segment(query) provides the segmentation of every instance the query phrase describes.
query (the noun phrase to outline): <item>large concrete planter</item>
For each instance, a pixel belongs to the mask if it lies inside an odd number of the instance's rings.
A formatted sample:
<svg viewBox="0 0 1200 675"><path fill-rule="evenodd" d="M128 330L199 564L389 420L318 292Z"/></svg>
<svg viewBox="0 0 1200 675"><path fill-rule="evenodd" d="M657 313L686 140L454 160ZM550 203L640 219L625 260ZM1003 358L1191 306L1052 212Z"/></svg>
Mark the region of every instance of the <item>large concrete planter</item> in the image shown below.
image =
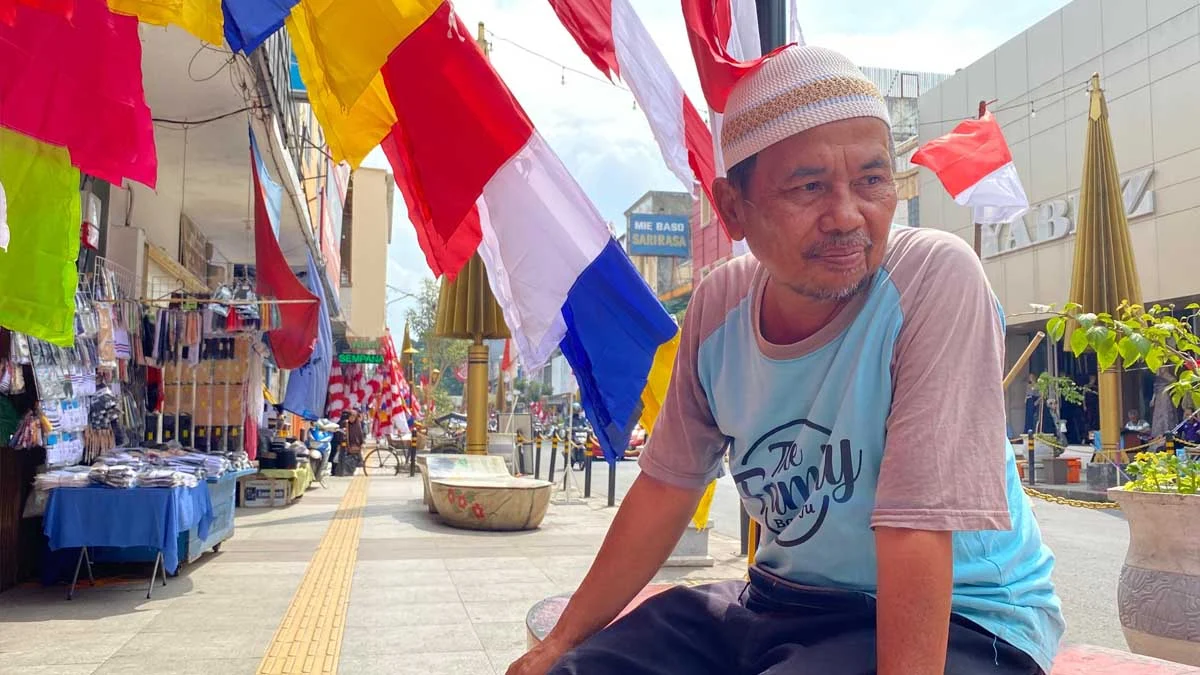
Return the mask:
<svg viewBox="0 0 1200 675"><path fill-rule="evenodd" d="M537 529L546 515L553 484L547 481L509 477L503 478L477 477L473 478L451 478L430 480L431 497L439 515L445 523L453 527L478 530L507 531Z"/></svg>
<svg viewBox="0 0 1200 675"><path fill-rule="evenodd" d="M1129 525L1130 543L1118 586L1118 609L1126 640L1132 652L1200 667L1200 570L1200 495L1135 492L1113 487L1108 492L1109 497L1120 505Z"/></svg>

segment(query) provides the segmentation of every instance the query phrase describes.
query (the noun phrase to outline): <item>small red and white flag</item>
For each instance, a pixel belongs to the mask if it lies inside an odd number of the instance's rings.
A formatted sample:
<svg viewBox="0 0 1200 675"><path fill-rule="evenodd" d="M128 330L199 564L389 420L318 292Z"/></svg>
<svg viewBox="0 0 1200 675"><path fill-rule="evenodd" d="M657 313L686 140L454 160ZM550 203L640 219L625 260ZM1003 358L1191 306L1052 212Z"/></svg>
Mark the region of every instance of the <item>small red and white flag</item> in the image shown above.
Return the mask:
<svg viewBox="0 0 1200 675"><path fill-rule="evenodd" d="M511 382L515 380L517 376L517 361L513 356L511 350L511 340L506 339L501 364L501 375L507 382Z"/></svg>
<svg viewBox="0 0 1200 675"><path fill-rule="evenodd" d="M1029 211L1029 202L1012 159L1011 153L1000 126L990 112L985 112L980 118L963 121L951 133L928 142L912 156L911 162L925 167L933 171L957 204L973 207L974 222L981 224L1009 223Z"/></svg>

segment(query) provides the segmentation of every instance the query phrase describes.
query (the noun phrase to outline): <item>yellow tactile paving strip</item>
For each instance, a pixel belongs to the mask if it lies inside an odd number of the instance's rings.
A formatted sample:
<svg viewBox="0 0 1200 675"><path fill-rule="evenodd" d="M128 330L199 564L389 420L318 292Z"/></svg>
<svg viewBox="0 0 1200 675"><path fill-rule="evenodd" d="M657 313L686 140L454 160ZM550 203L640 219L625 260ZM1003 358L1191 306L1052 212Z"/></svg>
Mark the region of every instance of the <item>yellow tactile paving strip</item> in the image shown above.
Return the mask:
<svg viewBox="0 0 1200 675"><path fill-rule="evenodd" d="M359 474L352 481L315 553L278 629L257 671L259 675L307 674L337 673L347 612L369 482L365 476Z"/></svg>

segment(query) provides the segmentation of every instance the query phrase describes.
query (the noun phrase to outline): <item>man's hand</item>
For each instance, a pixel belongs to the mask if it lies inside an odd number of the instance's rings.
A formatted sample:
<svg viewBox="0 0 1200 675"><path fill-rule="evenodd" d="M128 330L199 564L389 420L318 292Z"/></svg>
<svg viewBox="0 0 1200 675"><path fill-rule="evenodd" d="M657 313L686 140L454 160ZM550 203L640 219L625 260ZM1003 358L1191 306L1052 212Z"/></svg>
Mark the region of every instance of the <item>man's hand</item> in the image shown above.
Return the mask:
<svg viewBox="0 0 1200 675"><path fill-rule="evenodd" d="M548 639L540 643L509 666L505 675L545 675L550 669L568 650L568 646L561 643L556 640Z"/></svg>
<svg viewBox="0 0 1200 675"><path fill-rule="evenodd" d="M952 532L930 531L877 527L875 531L878 566L877 655L879 675L944 675L947 655L953 580Z"/></svg>
<svg viewBox="0 0 1200 675"><path fill-rule="evenodd" d="M703 489L687 489L663 483L642 472L636 479L622 502L591 568L546 640L512 665L507 675L544 675L566 652L609 624L651 579L677 544L703 493Z"/></svg>

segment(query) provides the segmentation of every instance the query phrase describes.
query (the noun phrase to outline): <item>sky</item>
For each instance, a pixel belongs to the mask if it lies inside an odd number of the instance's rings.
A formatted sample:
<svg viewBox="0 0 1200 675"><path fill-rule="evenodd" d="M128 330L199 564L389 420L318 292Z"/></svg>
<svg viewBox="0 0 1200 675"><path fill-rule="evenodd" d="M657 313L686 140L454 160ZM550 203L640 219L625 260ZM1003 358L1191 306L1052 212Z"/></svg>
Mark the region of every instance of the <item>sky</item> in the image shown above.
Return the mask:
<svg viewBox="0 0 1200 675"><path fill-rule="evenodd" d="M618 234L624 230L623 212L648 190L684 190L682 183L667 170L645 118L628 91L605 81L560 23L547 0L455 0L456 11L473 31L481 20L491 35L493 64L537 127ZM987 0L797 0L798 12L806 43L837 49L859 65L951 74L977 60L1066 4L1065 0L1020 0L1004 3ZM630 0L698 109L705 110L678 0ZM411 292L419 288L422 279L432 278L401 198L397 194L388 268L388 285ZM389 328L400 335L409 302L402 300L389 305ZM378 148L366 161L366 165L387 167Z"/></svg>

